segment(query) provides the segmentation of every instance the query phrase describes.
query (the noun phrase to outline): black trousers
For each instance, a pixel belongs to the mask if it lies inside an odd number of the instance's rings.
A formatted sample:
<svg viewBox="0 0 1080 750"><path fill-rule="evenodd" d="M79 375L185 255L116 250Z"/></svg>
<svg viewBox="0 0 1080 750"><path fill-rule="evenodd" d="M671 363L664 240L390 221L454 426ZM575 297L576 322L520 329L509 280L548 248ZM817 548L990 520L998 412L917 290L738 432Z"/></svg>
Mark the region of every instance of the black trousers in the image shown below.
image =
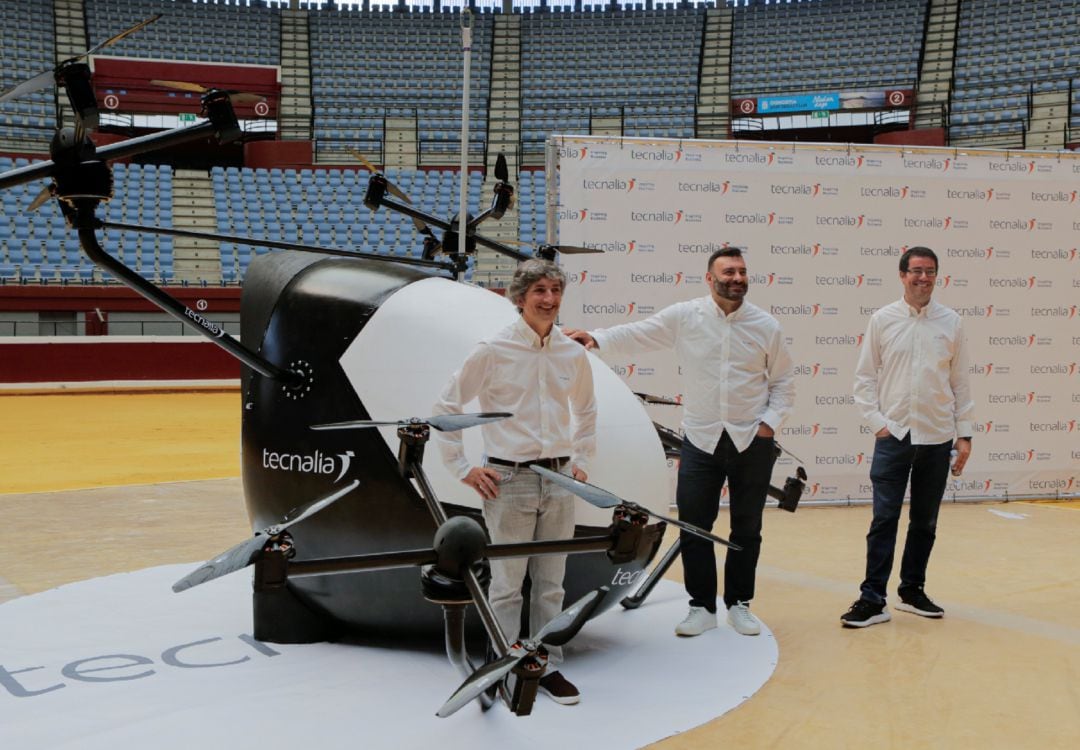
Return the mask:
<svg viewBox="0 0 1080 750"><path fill-rule="evenodd" d="M727 608L740 601L749 601L754 597L756 568L761 544L762 516L775 458L774 439L756 436L748 448L739 453L725 430L714 453L710 455L685 440L682 447L676 496L680 519L710 531L718 514L721 491L726 480L729 488L730 524L729 540L742 547L741 551L727 550L724 571L724 603ZM714 543L682 530L680 536L685 582L691 606L703 607L712 612L716 612L717 577Z"/></svg>

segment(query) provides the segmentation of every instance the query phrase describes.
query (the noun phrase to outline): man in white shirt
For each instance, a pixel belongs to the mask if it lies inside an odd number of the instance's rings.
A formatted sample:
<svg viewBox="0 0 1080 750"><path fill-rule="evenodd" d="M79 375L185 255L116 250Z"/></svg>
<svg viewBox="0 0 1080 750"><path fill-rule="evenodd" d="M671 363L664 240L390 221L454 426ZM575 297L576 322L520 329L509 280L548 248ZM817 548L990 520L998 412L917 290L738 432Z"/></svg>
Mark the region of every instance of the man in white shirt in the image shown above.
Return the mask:
<svg viewBox="0 0 1080 750"><path fill-rule="evenodd" d="M511 412L514 417L481 426L486 459L481 465L472 465L465 455L460 432L440 432L437 436L445 465L483 498L483 515L493 544L574 537L574 496L527 468L534 464L586 481L589 462L595 452L596 407L591 369L586 352L555 327L566 279L558 265L531 259L519 265L506 295L519 308L520 318L494 336L480 342L452 378L434 409L434 414L462 413L464 406L478 398L481 411ZM527 570L532 584L528 626L534 633L563 610L565 555L492 560L489 600L505 634L512 643L520 636L523 581ZM562 705L578 703L579 691L558 670L550 669L539 682L540 689ZM562 648L547 646L551 668L562 662Z"/></svg>
<svg viewBox="0 0 1080 750"><path fill-rule="evenodd" d="M912 247L899 259L900 278L905 296L871 315L856 369L854 398L876 440L870 473L873 489L873 517L867 537L866 575L859 598L841 618L844 627L864 627L892 619L886 605L886 586L893 564L898 525L909 477L911 482L909 524L901 565L897 609L939 619L945 612L924 593L927 564L936 536L937 517L949 473L950 453L955 448L954 475L960 475L970 455L974 405L970 392L966 346L960 315L931 299L938 270L937 255L927 247Z"/></svg>
<svg viewBox="0 0 1080 750"><path fill-rule="evenodd" d="M724 599L728 623L742 635L758 635L761 624L748 608L754 594L756 566L760 550L763 511L775 457L774 435L792 408L794 397L793 365L776 318L744 299L748 289L747 267L739 248L723 248L709 258L706 277L710 295L675 304L642 321L595 331L566 330L566 334L607 358L643 351L674 349L684 375L683 439L676 496L680 519L709 531L718 516L720 493L725 481L729 482L730 540L743 550L727 552L724 570ZM695 636L716 627L717 576L714 544L683 531L680 540L686 590L690 597L689 614L675 629L679 636Z"/></svg>

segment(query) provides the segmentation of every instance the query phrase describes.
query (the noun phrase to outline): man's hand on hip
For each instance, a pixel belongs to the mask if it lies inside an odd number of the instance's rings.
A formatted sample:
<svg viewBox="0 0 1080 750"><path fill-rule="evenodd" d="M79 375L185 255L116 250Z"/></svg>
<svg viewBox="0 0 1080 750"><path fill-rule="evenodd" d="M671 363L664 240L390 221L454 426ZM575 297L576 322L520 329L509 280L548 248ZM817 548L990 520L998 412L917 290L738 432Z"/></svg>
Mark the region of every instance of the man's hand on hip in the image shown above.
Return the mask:
<svg viewBox="0 0 1080 750"><path fill-rule="evenodd" d="M473 467L461 481L465 484L473 488L484 500L492 500L498 496L500 474L496 470L485 467Z"/></svg>

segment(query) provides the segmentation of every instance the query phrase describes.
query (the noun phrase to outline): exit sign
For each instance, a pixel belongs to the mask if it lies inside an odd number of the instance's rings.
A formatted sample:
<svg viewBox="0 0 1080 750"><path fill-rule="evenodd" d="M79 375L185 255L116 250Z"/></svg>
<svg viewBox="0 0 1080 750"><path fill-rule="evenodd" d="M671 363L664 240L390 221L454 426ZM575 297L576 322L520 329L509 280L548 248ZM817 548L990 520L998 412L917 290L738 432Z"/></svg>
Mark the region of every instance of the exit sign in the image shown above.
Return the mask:
<svg viewBox="0 0 1080 750"><path fill-rule="evenodd" d="M192 113L179 113L178 118L181 123L192 123L196 122L197 118L196 114Z"/></svg>

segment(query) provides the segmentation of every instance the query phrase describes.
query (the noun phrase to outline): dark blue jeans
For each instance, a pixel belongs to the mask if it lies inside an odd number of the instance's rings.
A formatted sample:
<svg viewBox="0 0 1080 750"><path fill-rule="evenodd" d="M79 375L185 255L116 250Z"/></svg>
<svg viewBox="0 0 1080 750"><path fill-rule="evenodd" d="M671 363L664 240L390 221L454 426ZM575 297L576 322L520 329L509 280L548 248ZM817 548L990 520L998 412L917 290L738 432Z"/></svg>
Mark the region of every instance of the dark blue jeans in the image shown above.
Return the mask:
<svg viewBox="0 0 1080 750"><path fill-rule="evenodd" d="M927 565L935 539L938 514L948 475L952 442L930 445L911 445L910 434L902 440L889 436L876 439L870 474L873 488L873 517L867 537L866 577L861 586L861 598L877 603L885 602L887 582L893 566L897 532L905 493L910 478L911 486L908 530L900 569L900 588L921 588L925 583Z"/></svg>
<svg viewBox="0 0 1080 750"><path fill-rule="evenodd" d="M712 456L684 440L682 447L676 496L680 519L710 531L718 515L721 490L726 480L729 486L730 528L729 540L743 547L741 551L727 550L724 573L724 603L728 608L739 601L749 601L754 597L755 574L761 543L762 516L775 458L774 440L757 436L746 450L738 452L725 430ZM680 541L685 583L691 606L703 607L716 613L717 576L714 543L685 531L680 531Z"/></svg>

